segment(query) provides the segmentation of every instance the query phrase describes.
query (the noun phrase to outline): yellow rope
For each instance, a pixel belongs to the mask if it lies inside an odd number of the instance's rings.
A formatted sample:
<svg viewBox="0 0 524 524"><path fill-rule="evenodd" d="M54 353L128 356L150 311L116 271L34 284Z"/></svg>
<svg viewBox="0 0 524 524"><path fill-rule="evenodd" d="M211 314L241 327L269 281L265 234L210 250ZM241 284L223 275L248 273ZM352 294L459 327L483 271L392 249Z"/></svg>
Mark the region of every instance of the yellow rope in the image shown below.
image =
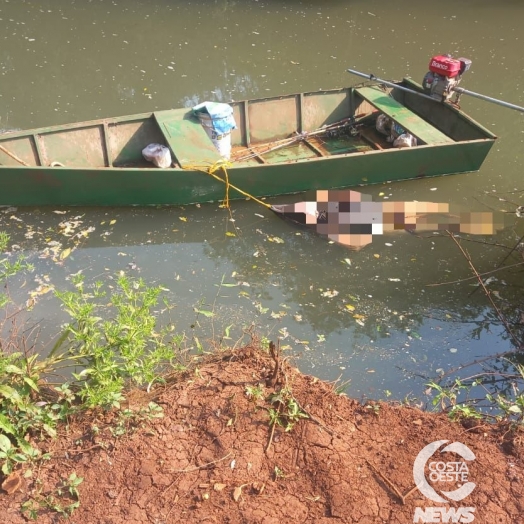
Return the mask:
<svg viewBox="0 0 524 524"><path fill-rule="evenodd" d="M271 205L264 202L230 183L227 168L234 166L229 160L221 159L210 166L188 165L184 166L184 169L201 171L220 181L226 185L226 190L223 203L224 207L229 208L229 188L231 188L248 198L251 199L267 208L271 208ZM222 178L215 173L221 169L224 173L224 178Z"/></svg>
<svg viewBox="0 0 524 524"><path fill-rule="evenodd" d="M218 179L223 180L226 186L225 195L223 202L224 207L229 208L229 188L230 186L227 168L233 165L227 160L219 160L209 168L208 173ZM220 179L215 173L220 169L224 172L224 179Z"/></svg>

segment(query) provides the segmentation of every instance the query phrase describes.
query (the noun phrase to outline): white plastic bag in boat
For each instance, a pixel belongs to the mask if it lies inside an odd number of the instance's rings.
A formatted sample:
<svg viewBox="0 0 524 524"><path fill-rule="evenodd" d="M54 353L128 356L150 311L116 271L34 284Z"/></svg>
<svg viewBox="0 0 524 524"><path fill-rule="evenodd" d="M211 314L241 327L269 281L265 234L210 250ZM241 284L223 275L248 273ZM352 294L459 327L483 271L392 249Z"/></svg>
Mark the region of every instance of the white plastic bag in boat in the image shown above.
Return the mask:
<svg viewBox="0 0 524 524"><path fill-rule="evenodd" d="M233 113L233 109L229 104L214 102L204 102L193 107L193 112L198 119L219 153L222 157L229 160L231 152L231 131L237 128Z"/></svg>
<svg viewBox="0 0 524 524"><path fill-rule="evenodd" d="M229 160L231 152L231 132L229 131L219 134L214 130L212 120L208 115L202 114L198 115L201 124L206 133L209 137L219 153L224 159Z"/></svg>
<svg viewBox="0 0 524 524"><path fill-rule="evenodd" d="M206 131L211 139L220 156L227 160L231 159L230 158L231 152L231 133L229 132L219 135L213 131L209 132L209 129L205 127Z"/></svg>
<svg viewBox="0 0 524 524"><path fill-rule="evenodd" d="M400 135L393 141L393 146L398 148L409 147L415 147L417 144L417 139L412 135L408 133L404 133Z"/></svg>
<svg viewBox="0 0 524 524"><path fill-rule="evenodd" d="M162 168L166 168L170 167L172 162L170 150L165 146L160 144L152 143L145 147L142 151L142 155L147 161L151 162L156 166Z"/></svg>

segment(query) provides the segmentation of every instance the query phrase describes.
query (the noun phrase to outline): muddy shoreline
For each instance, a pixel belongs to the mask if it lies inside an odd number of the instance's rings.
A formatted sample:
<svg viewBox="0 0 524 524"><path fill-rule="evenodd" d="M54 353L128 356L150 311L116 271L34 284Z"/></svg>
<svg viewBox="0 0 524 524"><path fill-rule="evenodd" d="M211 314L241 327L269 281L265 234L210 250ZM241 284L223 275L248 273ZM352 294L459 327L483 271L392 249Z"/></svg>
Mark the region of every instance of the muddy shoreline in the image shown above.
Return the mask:
<svg viewBox="0 0 524 524"><path fill-rule="evenodd" d="M512 524L523 522L524 500L523 434L503 426L480 422L450 422L445 414L426 413L412 407L374 402L362 403L337 394L333 385L301 373L282 359L277 365L270 354L250 346L238 350L216 353L166 385L149 394L138 391L128 395L129 406L135 409L154 400L163 410L163 417L143 420L138 426L123 427L120 436L114 432L116 413L94 412L72 422L57 440L40 444L42 451L52 453L52 459L40 463L26 479L20 469L20 486L13 493L0 492L0 511L6 524L28 522L20 513L20 505L29 499L56 498L57 490L72 473L84 480L78 487L79 503L68 522L116 524L221 522L228 523L335 522L367 524L413 522L437 506L460 515L461 507L474 508L469 517L463 512L462 522ZM413 462L424 447L437 440L462 443L474 453L475 459L467 462L468 479L477 485L463 501L432 502L414 487ZM57 512L40 504L36 522L57 522ZM431 484L437 492L454 489L454 484L439 482ZM62 504L77 500L63 489ZM450 453L435 452L435 459L449 461Z"/></svg>

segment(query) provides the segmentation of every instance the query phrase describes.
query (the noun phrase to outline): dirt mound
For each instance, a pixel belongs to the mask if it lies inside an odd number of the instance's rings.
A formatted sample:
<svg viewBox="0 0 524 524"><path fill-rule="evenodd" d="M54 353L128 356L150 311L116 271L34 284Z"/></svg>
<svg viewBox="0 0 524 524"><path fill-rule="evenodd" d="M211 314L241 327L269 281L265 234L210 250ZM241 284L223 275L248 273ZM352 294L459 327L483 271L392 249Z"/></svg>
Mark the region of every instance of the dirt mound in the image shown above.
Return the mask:
<svg viewBox="0 0 524 524"><path fill-rule="evenodd" d="M426 515L427 522L466 522L507 524L524 522L522 443L514 433L503 432L501 427L478 423L469 428L448 421L446 416L425 413L413 408L376 403L363 404L334 393L333 387L284 364L275 372L275 362L268 354L249 348L217 355L156 395L155 400L163 408L165 415L116 438L100 418L72 425L67 437L56 440L52 459L42 465L33 476L44 480L42 486L28 478L14 494L0 494L0 512L4 523L26 522L19 512L20 504L31 497L48 497L48 504L40 503L37 522L57 522L56 512L50 510L61 479L66 479L74 472L85 480L78 486L80 504L69 521L78 524L208 523L344 522L364 524L413 522L417 511ZM476 456L468 462L469 480L477 484L472 493L460 502L433 502L414 489L413 464L422 448L437 440L464 443ZM458 488L455 482L430 483L440 493ZM463 506L475 511L454 521L449 515ZM450 463L450 453L435 451L434 460ZM266 400L271 393L281 391L274 402ZM146 405L150 399L145 396L134 400ZM269 423L277 417L282 426ZM455 452L456 463L465 464ZM64 487L62 497L69 495ZM442 511L449 513L441 520Z"/></svg>

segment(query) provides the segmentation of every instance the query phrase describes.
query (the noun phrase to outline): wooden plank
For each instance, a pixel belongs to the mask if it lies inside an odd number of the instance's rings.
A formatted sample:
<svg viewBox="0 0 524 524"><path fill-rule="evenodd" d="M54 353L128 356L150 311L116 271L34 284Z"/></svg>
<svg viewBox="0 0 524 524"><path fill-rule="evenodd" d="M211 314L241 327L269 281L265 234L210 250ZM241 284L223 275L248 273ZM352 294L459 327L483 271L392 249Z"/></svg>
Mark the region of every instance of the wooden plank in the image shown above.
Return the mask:
<svg viewBox="0 0 524 524"><path fill-rule="evenodd" d="M213 164L222 159L215 147L200 123L197 119L192 117L191 111L185 109L179 110L158 111L154 113L158 125L164 136L166 141L181 167L188 168L205 164Z"/></svg>
<svg viewBox="0 0 524 524"><path fill-rule="evenodd" d="M426 144L449 143L453 143L453 140L411 111L379 88L373 87L364 87L355 89L359 95L397 123L404 129L415 137L420 141Z"/></svg>
<svg viewBox="0 0 524 524"><path fill-rule="evenodd" d="M320 157L325 157L330 155L327 155L314 144L309 141L310 140L305 139L301 141Z"/></svg>
<svg viewBox="0 0 524 524"><path fill-rule="evenodd" d="M256 160L263 164L267 164L266 160L261 156L255 150L251 148L247 149L255 156L253 157L257 159Z"/></svg>

